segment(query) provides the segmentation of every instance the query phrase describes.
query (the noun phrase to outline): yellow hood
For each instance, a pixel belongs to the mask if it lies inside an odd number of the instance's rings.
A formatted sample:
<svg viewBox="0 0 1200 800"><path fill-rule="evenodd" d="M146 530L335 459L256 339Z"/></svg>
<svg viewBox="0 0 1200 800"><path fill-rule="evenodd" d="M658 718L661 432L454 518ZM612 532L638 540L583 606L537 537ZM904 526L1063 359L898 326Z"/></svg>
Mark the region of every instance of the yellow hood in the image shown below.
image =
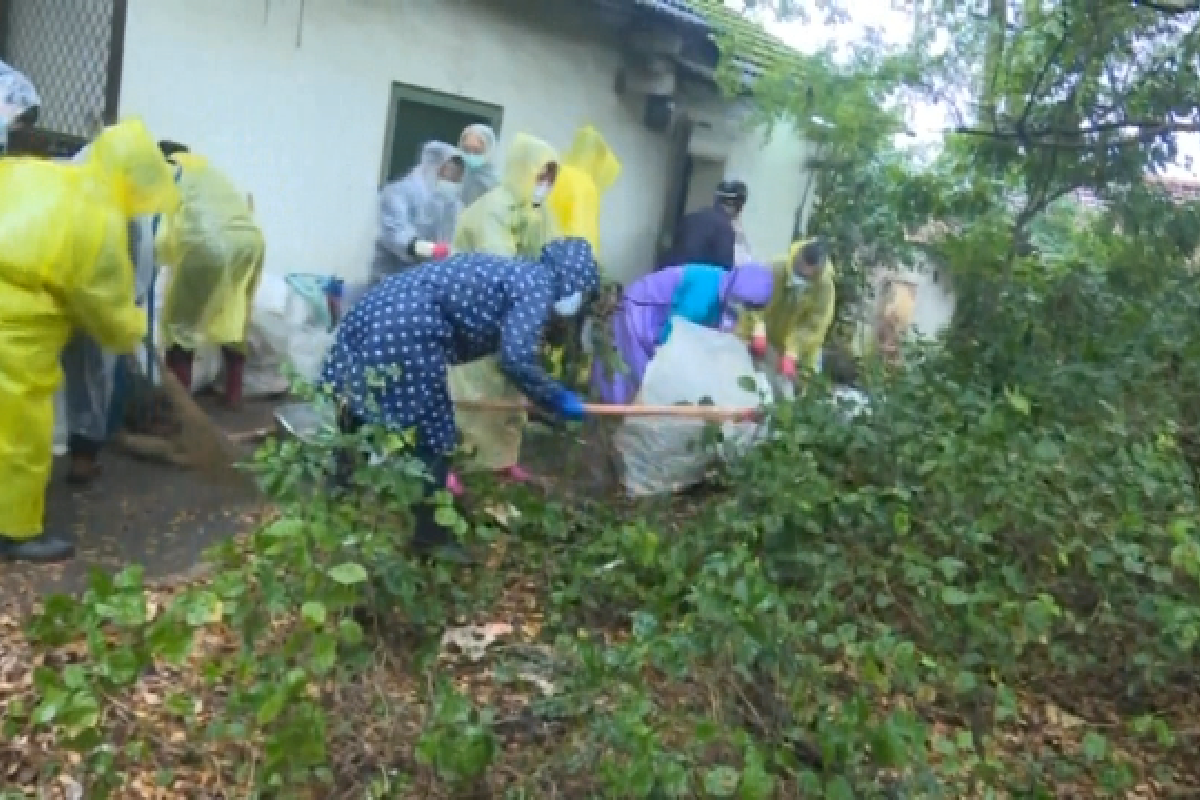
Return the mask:
<svg viewBox="0 0 1200 800"><path fill-rule="evenodd" d="M603 193L615 183L622 170L622 166L600 132L591 125L578 129L571 147L564 160L565 164L581 170L591 178L598 192Z"/></svg>
<svg viewBox="0 0 1200 800"><path fill-rule="evenodd" d="M538 174L549 164L558 162L558 155L555 149L543 140L524 134L517 134L509 146L503 183L521 204L530 204L532 200Z"/></svg>
<svg viewBox="0 0 1200 800"><path fill-rule="evenodd" d="M123 210L127 217L173 213L181 203L180 193L174 181L173 172L145 125L139 120L133 119L105 128L96 139L89 151L85 164L103 173L106 182L112 187Z"/></svg>

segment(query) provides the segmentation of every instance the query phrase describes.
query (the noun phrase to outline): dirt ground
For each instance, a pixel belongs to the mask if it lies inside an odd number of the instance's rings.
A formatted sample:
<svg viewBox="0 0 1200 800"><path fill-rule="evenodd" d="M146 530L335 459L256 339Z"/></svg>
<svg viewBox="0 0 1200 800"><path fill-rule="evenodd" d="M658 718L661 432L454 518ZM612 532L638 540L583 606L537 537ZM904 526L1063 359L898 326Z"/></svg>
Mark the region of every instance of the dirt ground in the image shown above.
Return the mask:
<svg viewBox="0 0 1200 800"><path fill-rule="evenodd" d="M58 458L47 499L47 527L69 534L77 544L77 557L64 565L0 564L0 608L24 608L45 593L78 591L85 587L90 569L118 570L130 564L143 564L148 580L187 573L201 562L204 550L224 537L238 533L253 524L253 516L263 501L248 491L210 483L191 471L135 459L111 449L103 455L104 470L98 481L83 491L68 486L63 479L67 460ZM608 452L609 424L590 424L581 432L570 433L537 425L529 427L522 462L538 476L550 479L555 485L594 495L611 489L613 477L608 459L602 455ZM224 409L211 397L197 398L227 432L236 433L272 426L275 402L250 400L237 413Z"/></svg>
<svg viewBox="0 0 1200 800"><path fill-rule="evenodd" d="M158 578L188 571L199 562L202 551L220 539L244 529L260 501L247 490L211 485L190 471L134 459L112 450L103 454L103 475L90 487L82 491L68 486L63 479L67 460L56 459L54 475L47 495L47 529L66 532L77 544L77 557L67 564L46 566L0 563L0 606L24 607L42 593L81 590L92 567L115 570L134 563L144 564L148 577ZM202 397L198 399L227 432L235 433L271 426L274 403L267 401L249 401L236 413L220 408L212 398Z"/></svg>

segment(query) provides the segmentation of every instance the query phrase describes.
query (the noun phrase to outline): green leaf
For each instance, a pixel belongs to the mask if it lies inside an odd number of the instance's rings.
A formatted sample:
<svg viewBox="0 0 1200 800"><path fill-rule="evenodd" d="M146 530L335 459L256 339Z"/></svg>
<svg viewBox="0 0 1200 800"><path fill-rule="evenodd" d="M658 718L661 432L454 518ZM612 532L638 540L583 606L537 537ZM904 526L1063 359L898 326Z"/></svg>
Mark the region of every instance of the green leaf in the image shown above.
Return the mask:
<svg viewBox="0 0 1200 800"><path fill-rule="evenodd" d="M712 769L707 772L704 779L705 792L712 797L733 797L736 793L740 779L740 772L731 766L721 766Z"/></svg>
<svg viewBox="0 0 1200 800"><path fill-rule="evenodd" d="M451 505L439 505L435 511L435 521L437 525L446 528L454 528L459 519L457 511Z"/></svg>
<svg viewBox="0 0 1200 800"><path fill-rule="evenodd" d="M945 587L941 594L942 601L947 605L952 606L959 606L964 605L970 602L970 595L955 587Z"/></svg>
<svg viewBox="0 0 1200 800"><path fill-rule="evenodd" d="M368 577L366 570L359 563L347 562L331 568L328 572L329 577L336 582L342 585L353 585L365 582Z"/></svg>
<svg viewBox="0 0 1200 800"><path fill-rule="evenodd" d="M255 716L258 726L266 726L275 720L283 710L288 696L288 690L287 686L281 686L270 693L258 708Z"/></svg>
<svg viewBox="0 0 1200 800"><path fill-rule="evenodd" d="M352 646L358 645L363 641L364 635L363 629L357 621L348 618L340 620L338 628L340 637L343 643Z"/></svg>
<svg viewBox="0 0 1200 800"><path fill-rule="evenodd" d="M1021 414L1026 415L1030 414L1031 408L1029 402L1019 391L1011 389L1005 389L1005 396L1010 406Z"/></svg>
<svg viewBox="0 0 1200 800"><path fill-rule="evenodd" d="M323 603L316 601L309 601L304 603L301 610L303 618L312 625L318 627L325 623L327 616L327 610Z"/></svg>
<svg viewBox="0 0 1200 800"><path fill-rule="evenodd" d="M187 606L186 619L189 626L199 627L209 624L214 624L221 621L223 617L224 609L221 599L214 593L210 591L201 591L192 596Z"/></svg>
<svg viewBox="0 0 1200 800"><path fill-rule="evenodd" d="M738 387L747 392L758 392L758 383L753 376L744 375L739 377L737 381Z"/></svg>
<svg viewBox="0 0 1200 800"><path fill-rule="evenodd" d="M44 694L41 702L34 711L32 718L33 723L37 725L46 725L52 722L57 716L67 696L65 692L57 688Z"/></svg>
<svg viewBox="0 0 1200 800"><path fill-rule="evenodd" d="M1082 749L1085 757L1091 762L1097 762L1102 760L1106 757L1108 750L1108 744L1105 737L1093 731L1089 731L1085 735L1082 742Z"/></svg>
<svg viewBox="0 0 1200 800"><path fill-rule="evenodd" d="M325 675L337 665L337 639L330 634L317 634L312 644L312 654L310 660L310 665L314 673L318 675Z"/></svg>

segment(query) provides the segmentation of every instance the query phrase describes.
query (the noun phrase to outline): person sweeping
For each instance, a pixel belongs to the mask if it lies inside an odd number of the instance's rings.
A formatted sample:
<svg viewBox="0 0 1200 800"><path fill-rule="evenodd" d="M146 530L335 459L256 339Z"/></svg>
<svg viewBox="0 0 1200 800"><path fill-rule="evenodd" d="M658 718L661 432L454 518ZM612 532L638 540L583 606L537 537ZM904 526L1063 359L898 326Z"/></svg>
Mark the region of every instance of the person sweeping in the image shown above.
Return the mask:
<svg viewBox="0 0 1200 800"><path fill-rule="evenodd" d="M457 444L458 434L449 383L450 368L493 356L502 375L539 406L568 420L581 420L585 410L580 398L547 375L538 361L543 332L552 315L576 314L583 297L598 286L598 271L591 248L583 239L561 239L545 244L538 259L510 258L480 254L458 254L393 275L370 289L343 319L323 368L322 380L340 404L340 429L349 434L368 424L398 432L415 431L414 455L426 464L425 501L414 507L413 547L420 552L462 556L449 531L437 525L429 499L447 483L450 458ZM344 465L338 482L346 486L353 471Z"/></svg>
<svg viewBox="0 0 1200 800"><path fill-rule="evenodd" d="M129 258L128 222L138 216L174 213L181 199L169 167L146 128L138 121L127 121L102 131L82 164L63 164L35 158L0 158L0 559L42 562L70 559L75 548L68 536L44 529L45 493L52 466L53 397L62 379L61 354L74 329L81 328L111 353L132 353L146 334L147 314L135 305L134 267Z"/></svg>
<svg viewBox="0 0 1200 800"><path fill-rule="evenodd" d="M183 202L177 213L163 219L155 239L160 261L171 270L160 322L167 366L185 388L192 388L194 356L201 343L221 347L224 375L225 402L234 408L241 403L246 355L245 345L253 299L261 277L265 256L265 241L246 196L204 158L190 153L183 145L163 141L161 150L175 168Z"/></svg>

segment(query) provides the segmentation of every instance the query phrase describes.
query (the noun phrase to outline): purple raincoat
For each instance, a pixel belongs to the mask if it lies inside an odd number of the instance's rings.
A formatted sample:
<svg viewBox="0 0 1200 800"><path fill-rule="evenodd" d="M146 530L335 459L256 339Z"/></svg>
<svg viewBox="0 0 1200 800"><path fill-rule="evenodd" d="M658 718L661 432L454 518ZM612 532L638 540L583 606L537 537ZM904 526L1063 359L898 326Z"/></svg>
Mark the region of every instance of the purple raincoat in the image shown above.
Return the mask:
<svg viewBox="0 0 1200 800"><path fill-rule="evenodd" d="M637 280L627 287L612 319L612 344L626 369L614 371L605 363L609 356L599 352L594 359L591 380L592 393L602 402L612 404L631 404L636 398L644 373L658 346L661 334L670 316L674 294L682 281L685 270L695 267L667 267ZM770 300L773 284L773 275L770 267L754 264L726 271L720 278L720 302L725 313L720 314L724 328L733 306L740 305L761 308ZM702 325L703 320L690 320Z"/></svg>

